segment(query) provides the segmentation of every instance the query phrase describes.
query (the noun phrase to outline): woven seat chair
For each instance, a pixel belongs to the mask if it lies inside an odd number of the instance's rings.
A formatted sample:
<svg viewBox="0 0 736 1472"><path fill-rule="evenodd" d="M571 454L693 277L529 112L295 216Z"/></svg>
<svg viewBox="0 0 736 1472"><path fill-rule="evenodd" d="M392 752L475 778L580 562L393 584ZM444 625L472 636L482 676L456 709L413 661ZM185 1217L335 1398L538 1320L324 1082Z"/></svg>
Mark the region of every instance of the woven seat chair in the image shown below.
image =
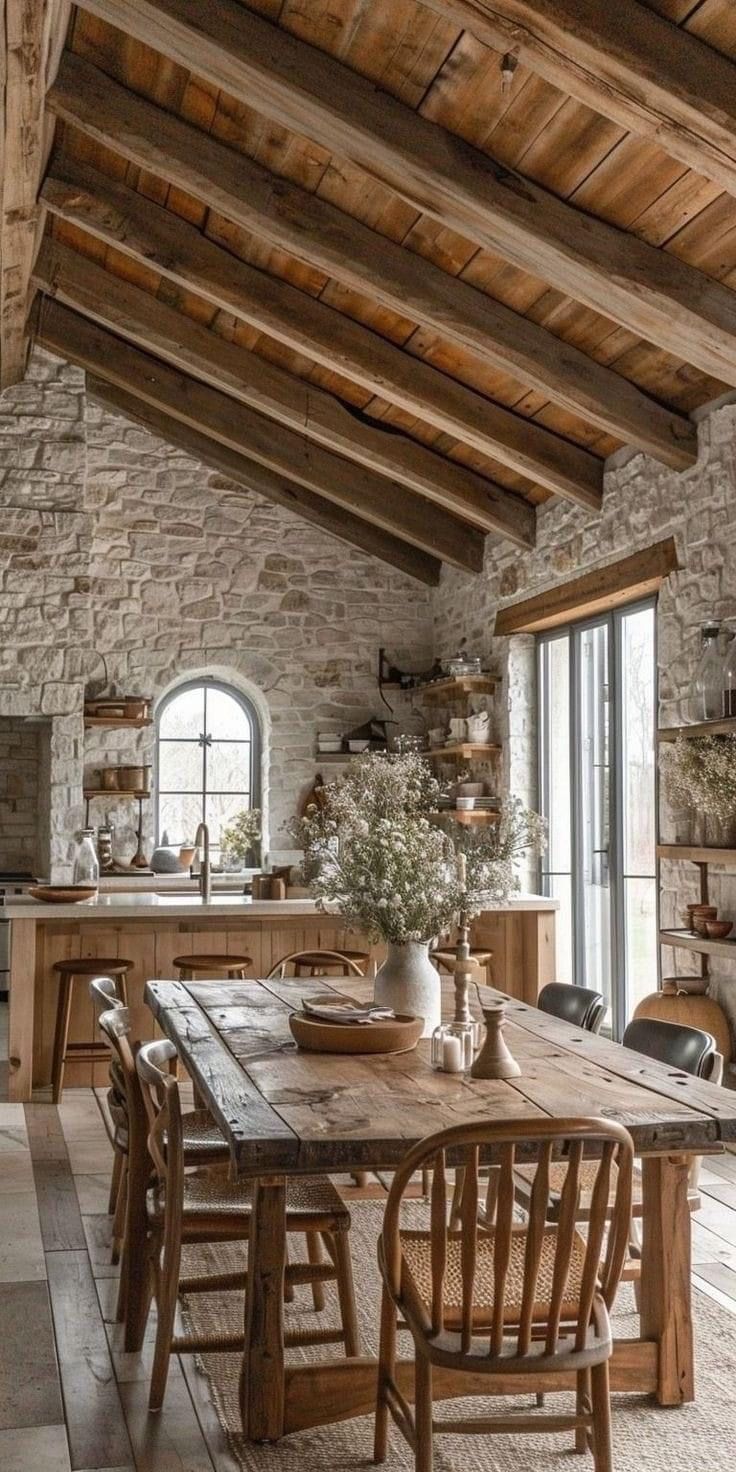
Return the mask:
<svg viewBox="0 0 736 1472"><path fill-rule="evenodd" d="M537 1007L543 1011L592 1033L599 1033L606 1011L605 999L600 992L568 983L552 982L543 987L537 998Z"/></svg>
<svg viewBox="0 0 736 1472"><path fill-rule="evenodd" d="M147 1194L148 1256L157 1311L157 1326L148 1408L158 1411L163 1403L171 1353L242 1351L244 1334L174 1335L174 1324L178 1294L244 1288L248 1271L182 1278L180 1274L182 1246L189 1243L248 1242L253 1194L251 1182L231 1181L215 1175L188 1174L185 1168L179 1086L167 1069L177 1050L165 1040L142 1045L137 1055L136 1065L149 1118L148 1146L156 1179ZM328 1177L290 1180L287 1190L286 1232L307 1234L309 1262L289 1262L286 1267L286 1285L305 1283L321 1288L326 1280L335 1280L342 1322L338 1328L285 1332L285 1344L295 1347L340 1342L349 1357L360 1353L348 1235L351 1216Z"/></svg>
<svg viewBox="0 0 736 1472"><path fill-rule="evenodd" d="M374 1459L383 1463L387 1453L389 1414L414 1448L416 1472L432 1472L434 1432L574 1431L577 1451L592 1450L596 1472L611 1472L609 1369L612 1341L609 1313L627 1252L633 1146L627 1130L607 1120L525 1120L458 1126L431 1136L410 1150L395 1174L389 1193L378 1254L383 1282ZM491 1394L514 1379L520 1396L539 1389L539 1378L551 1372L570 1372L577 1387L576 1412L549 1416L543 1412L440 1419L433 1416L432 1385L434 1367L469 1373L469 1394L477 1395L480 1376ZM432 1171L429 1231L404 1230L400 1210L413 1173L426 1167ZM536 1152L538 1161L528 1221L515 1222L514 1166L518 1150ZM413 1413L396 1380L396 1345L399 1320L411 1331L415 1352L415 1408ZM479 1167L491 1153L499 1178L494 1228L485 1229L478 1223ZM597 1173L585 1238L577 1231L576 1218L581 1168L591 1164ZM464 1170L459 1230L447 1224L447 1166ZM566 1172L559 1223L548 1222L549 1171L560 1158ZM615 1207L608 1212L609 1191L615 1167Z"/></svg>

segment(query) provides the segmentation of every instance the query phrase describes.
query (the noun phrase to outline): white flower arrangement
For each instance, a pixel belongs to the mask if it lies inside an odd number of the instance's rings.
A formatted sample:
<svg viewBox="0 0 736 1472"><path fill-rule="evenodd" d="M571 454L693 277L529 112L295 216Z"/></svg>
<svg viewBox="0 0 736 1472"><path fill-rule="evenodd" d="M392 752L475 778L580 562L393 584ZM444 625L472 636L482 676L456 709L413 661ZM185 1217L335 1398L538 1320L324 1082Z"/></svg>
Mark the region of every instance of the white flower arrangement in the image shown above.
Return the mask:
<svg viewBox="0 0 736 1472"><path fill-rule="evenodd" d="M504 805L496 834L484 845L464 830L452 833L430 820L441 790L426 760L414 753L366 753L353 761L343 777L325 787L322 807L312 809L301 823L300 834L306 850L305 871L319 908L337 907L350 926L375 940L401 944L426 940L451 928L459 912L474 915L486 904L507 897L516 885L513 859L539 837L537 814L529 814L516 799ZM465 865L458 866L458 851L465 853Z"/></svg>
<svg viewBox="0 0 736 1472"><path fill-rule="evenodd" d="M664 754L667 794L674 806L680 806L720 819L728 819L736 813L736 738L732 736L709 736L690 739L681 734L677 738L672 748Z"/></svg>

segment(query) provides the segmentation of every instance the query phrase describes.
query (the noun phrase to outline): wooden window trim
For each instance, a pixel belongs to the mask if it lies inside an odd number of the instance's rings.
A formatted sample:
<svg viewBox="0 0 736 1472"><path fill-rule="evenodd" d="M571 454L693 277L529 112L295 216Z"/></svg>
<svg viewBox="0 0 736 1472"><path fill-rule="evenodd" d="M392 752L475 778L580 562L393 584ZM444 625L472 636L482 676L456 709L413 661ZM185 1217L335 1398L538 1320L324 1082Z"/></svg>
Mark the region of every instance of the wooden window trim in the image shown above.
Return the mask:
<svg viewBox="0 0 736 1472"><path fill-rule="evenodd" d="M545 631L598 613L607 612L626 603L657 593L665 579L680 567L675 540L669 537L625 558L597 568L592 571L499 610L496 616L494 632L497 636Z"/></svg>

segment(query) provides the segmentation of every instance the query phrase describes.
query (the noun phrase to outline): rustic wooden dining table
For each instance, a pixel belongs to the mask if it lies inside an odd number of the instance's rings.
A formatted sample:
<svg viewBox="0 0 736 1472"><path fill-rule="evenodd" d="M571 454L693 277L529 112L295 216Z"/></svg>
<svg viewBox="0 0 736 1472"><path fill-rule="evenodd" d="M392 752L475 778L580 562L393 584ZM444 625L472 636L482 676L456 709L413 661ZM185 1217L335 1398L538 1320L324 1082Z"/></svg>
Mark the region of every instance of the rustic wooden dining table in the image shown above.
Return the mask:
<svg viewBox="0 0 736 1472"><path fill-rule="evenodd" d="M229 1142L233 1174L254 1179L241 1394L244 1433L254 1441L278 1439L282 1434L370 1412L375 1404L376 1362L371 1357L285 1364L282 1313L286 1253L285 1184L291 1174L394 1168L414 1142L451 1124L486 1119L593 1116L617 1120L629 1129L642 1164L643 1223L639 1337L616 1339L611 1367L613 1390L653 1393L662 1405L677 1405L694 1399L694 1365L691 1299L691 1244L688 1179L692 1156L717 1151L736 1138L736 1093L703 1082L507 997L506 1039L521 1068L521 1076L507 1081L484 1081L432 1071L426 1040L411 1052L390 1056L316 1054L296 1049L287 1020L303 995L335 989L365 1000L371 984L358 978L335 981L148 982L145 996L162 1031L173 1041L190 1076ZM475 1377L478 1393L488 1393L482 1377L439 1371L434 1393L438 1399L468 1394ZM569 1388L565 1376L553 1373L534 1382L540 1391ZM406 1358L398 1374L405 1395L412 1396L413 1364Z"/></svg>

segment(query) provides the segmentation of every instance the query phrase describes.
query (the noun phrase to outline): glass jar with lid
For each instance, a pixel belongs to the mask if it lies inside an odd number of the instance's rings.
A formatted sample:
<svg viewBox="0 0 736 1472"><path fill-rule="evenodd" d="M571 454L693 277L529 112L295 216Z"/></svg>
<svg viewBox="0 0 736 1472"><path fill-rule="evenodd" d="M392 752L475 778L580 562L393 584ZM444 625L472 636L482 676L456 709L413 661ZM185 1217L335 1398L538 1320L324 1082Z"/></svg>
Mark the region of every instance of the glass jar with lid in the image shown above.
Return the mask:
<svg viewBox="0 0 736 1472"><path fill-rule="evenodd" d="M99 880L99 864L94 842L94 828L86 828L81 831L74 857L72 879L73 885L85 886L97 888Z"/></svg>
<svg viewBox="0 0 736 1472"><path fill-rule="evenodd" d="M726 717L736 717L736 623L730 623L727 627L729 642L723 666L722 695L722 714Z"/></svg>

